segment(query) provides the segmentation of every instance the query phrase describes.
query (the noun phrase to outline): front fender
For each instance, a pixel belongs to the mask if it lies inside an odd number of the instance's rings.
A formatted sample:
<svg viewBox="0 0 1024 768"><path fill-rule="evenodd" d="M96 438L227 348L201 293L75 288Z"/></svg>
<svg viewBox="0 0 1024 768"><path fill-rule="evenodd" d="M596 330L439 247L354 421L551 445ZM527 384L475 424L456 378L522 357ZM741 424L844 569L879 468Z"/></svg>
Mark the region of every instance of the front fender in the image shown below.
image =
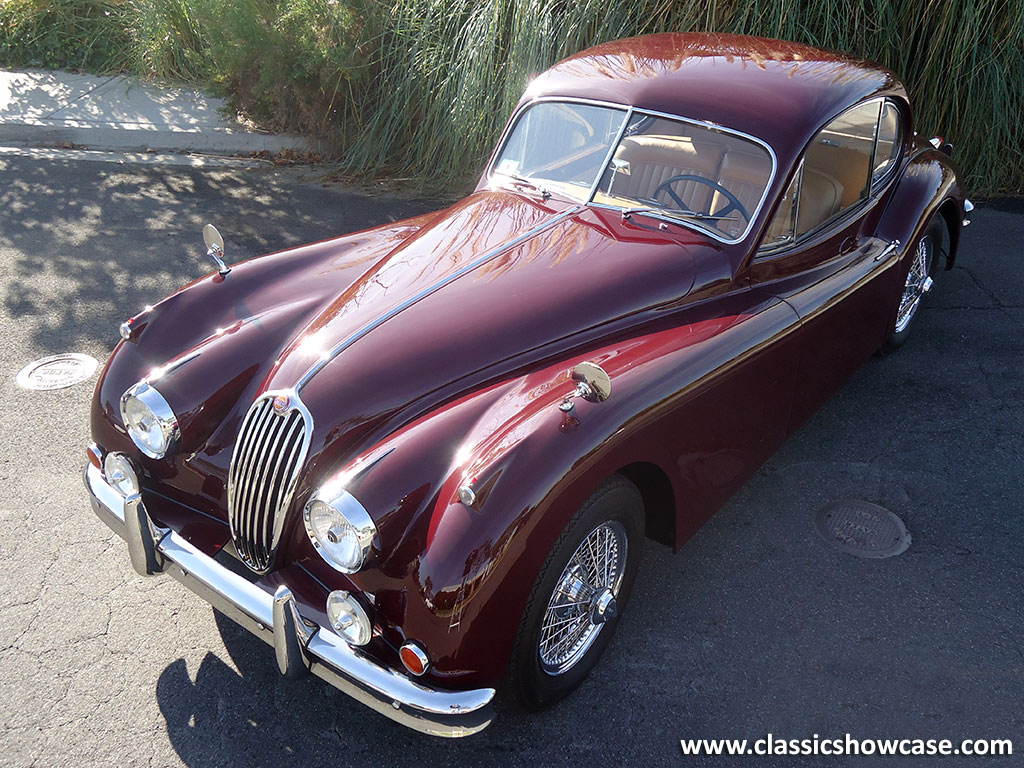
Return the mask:
<svg viewBox="0 0 1024 768"><path fill-rule="evenodd" d="M648 463L671 480L675 498L686 498L674 539L680 543L711 514L784 438L796 358L765 364L766 340L799 326L795 313L780 300L748 291L729 300L692 309L657 330L598 349L491 388L434 412L370 452L393 450L369 471L353 492L368 509L377 511L382 540L381 561L353 579L389 613L401 636L420 641L434 662L434 679L457 685L495 685L501 679L530 591L552 547L576 510L606 477L628 465ZM556 406L573 388L569 370L584 359L601 364L613 378L613 396L601 405L579 401L569 417ZM460 503L457 489L468 482L477 492L474 504ZM682 417L689 421L685 430L667 428ZM770 394L757 397L748 385Z"/></svg>

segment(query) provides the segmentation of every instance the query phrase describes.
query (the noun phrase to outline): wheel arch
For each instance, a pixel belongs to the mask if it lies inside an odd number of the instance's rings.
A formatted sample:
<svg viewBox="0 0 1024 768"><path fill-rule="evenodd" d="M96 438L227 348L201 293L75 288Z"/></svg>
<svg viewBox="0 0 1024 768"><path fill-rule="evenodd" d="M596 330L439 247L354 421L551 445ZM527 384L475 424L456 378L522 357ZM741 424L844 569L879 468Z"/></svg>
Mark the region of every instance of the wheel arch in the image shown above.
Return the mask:
<svg viewBox="0 0 1024 768"><path fill-rule="evenodd" d="M938 211L941 215L946 227L948 240L948 247L946 251L946 259L945 270L951 270L954 265L960 238L960 232L962 228L960 208L952 197L948 197L940 205Z"/></svg>
<svg viewBox="0 0 1024 768"><path fill-rule="evenodd" d="M640 492L644 508L646 537L669 547L675 547L677 516L675 493L668 477L662 468L651 462L639 461L619 468L614 474L620 474L632 482Z"/></svg>
<svg viewBox="0 0 1024 768"><path fill-rule="evenodd" d="M947 269L951 268L958 244L964 200L957 170L949 157L938 150L929 149L916 154L904 169L876 227L876 234L884 240L901 242L901 253L909 252L933 216L937 214L941 216L950 238L950 248L947 254Z"/></svg>

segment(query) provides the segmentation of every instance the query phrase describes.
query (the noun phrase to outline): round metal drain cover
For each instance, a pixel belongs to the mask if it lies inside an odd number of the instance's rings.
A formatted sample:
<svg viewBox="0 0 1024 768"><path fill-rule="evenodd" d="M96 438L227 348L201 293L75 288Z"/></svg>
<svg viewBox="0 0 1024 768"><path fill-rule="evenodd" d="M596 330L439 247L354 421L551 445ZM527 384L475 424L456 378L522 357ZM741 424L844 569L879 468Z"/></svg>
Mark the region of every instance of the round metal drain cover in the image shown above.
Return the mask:
<svg viewBox="0 0 1024 768"><path fill-rule="evenodd" d="M815 524L820 535L835 548L853 555L868 558L885 558L900 554L907 550L911 542L911 537L902 520L891 511L875 504L859 500L842 500L828 503L817 512Z"/></svg>
<svg viewBox="0 0 1024 768"><path fill-rule="evenodd" d="M53 390L66 388L86 380L94 373L98 365L97 360L87 355L75 353L66 353L38 359L23 368L17 376L16 382L21 387L32 390Z"/></svg>

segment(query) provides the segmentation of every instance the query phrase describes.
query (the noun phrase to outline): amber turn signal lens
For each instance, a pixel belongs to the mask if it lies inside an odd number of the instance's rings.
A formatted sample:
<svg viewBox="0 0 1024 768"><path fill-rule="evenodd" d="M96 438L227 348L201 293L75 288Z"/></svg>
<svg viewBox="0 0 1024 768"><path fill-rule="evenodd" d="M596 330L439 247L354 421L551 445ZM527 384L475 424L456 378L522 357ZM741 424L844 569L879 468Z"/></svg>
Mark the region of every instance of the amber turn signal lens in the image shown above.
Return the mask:
<svg viewBox="0 0 1024 768"><path fill-rule="evenodd" d="M429 667L429 659L424 651L415 644L410 642L402 646L400 650L400 657L406 669L412 674L416 676L420 676L424 674Z"/></svg>
<svg viewBox="0 0 1024 768"><path fill-rule="evenodd" d="M102 469L102 455L101 450L95 443L91 443L87 448L88 459L91 464L98 469Z"/></svg>

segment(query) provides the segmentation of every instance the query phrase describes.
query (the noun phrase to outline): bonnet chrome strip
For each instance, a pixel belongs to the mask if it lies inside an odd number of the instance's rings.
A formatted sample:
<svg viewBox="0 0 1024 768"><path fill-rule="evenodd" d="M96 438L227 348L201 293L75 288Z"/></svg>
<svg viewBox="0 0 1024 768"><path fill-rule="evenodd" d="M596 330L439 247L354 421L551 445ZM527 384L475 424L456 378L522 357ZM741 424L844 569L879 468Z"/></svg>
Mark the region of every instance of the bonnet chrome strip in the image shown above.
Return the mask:
<svg viewBox="0 0 1024 768"><path fill-rule="evenodd" d="M350 346L373 330L415 304L433 294L468 273L514 248L530 238L552 227L583 209L584 205L576 205L494 249L424 289L404 302L392 308L352 334L319 358L303 375L295 385L295 391L299 391L330 362Z"/></svg>

